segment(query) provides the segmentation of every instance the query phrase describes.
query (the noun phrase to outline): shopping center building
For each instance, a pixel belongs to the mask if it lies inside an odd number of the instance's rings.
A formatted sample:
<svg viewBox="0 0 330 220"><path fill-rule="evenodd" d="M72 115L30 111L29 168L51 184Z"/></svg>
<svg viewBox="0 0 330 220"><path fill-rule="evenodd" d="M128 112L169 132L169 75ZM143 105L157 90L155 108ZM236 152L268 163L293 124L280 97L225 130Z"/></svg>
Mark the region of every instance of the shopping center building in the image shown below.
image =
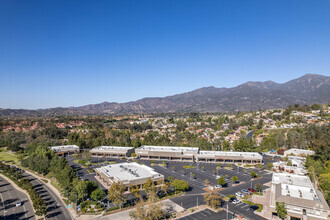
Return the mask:
<svg viewBox="0 0 330 220"><path fill-rule="evenodd" d="M55 153L56 154L60 156L65 156L70 155L75 153L79 153L80 149L78 146L74 145L63 145L61 146L52 146L50 147Z"/></svg>
<svg viewBox="0 0 330 220"><path fill-rule="evenodd" d="M253 152L242 152L222 151L199 151L199 152L196 156L196 161L199 162L203 162L212 163L216 162L235 163L249 163L253 164L262 163L263 161L263 157L259 153Z"/></svg>
<svg viewBox="0 0 330 220"><path fill-rule="evenodd" d="M133 152L134 154L134 148L132 147L111 146L99 146L101 147L97 147L90 150L90 152L92 156L103 157L113 157L117 158L126 157L130 157Z"/></svg>
<svg viewBox="0 0 330 220"><path fill-rule="evenodd" d="M195 158L199 151L199 148L195 147L180 147L160 146L142 146L135 150L136 155L141 159L165 160L187 161L194 161Z"/></svg>
<svg viewBox="0 0 330 220"><path fill-rule="evenodd" d="M133 162L129 163L125 163L113 164L105 166L100 167L95 169L96 175L96 179L103 185L108 188L114 183L120 182L127 187L127 192L131 186L138 186L142 189L143 185L147 180L149 178L157 184L158 181L164 180L164 176L154 171L154 169L150 167Z"/></svg>

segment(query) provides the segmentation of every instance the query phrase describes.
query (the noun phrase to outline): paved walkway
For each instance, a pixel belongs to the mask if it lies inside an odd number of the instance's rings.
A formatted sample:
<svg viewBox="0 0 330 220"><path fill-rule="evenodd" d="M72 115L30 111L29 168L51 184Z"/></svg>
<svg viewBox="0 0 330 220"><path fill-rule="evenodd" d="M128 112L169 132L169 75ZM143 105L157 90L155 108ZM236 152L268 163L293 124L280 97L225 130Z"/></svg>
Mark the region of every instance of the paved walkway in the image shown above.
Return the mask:
<svg viewBox="0 0 330 220"><path fill-rule="evenodd" d="M262 196L258 195L254 195L251 197L251 201L255 203L261 204L263 205L263 209L262 212L257 213L258 215L263 217L267 219L271 219L272 217L272 212L269 207L270 203L270 193L271 191L269 187L268 189L264 190L264 194ZM267 185L266 183L265 185Z"/></svg>

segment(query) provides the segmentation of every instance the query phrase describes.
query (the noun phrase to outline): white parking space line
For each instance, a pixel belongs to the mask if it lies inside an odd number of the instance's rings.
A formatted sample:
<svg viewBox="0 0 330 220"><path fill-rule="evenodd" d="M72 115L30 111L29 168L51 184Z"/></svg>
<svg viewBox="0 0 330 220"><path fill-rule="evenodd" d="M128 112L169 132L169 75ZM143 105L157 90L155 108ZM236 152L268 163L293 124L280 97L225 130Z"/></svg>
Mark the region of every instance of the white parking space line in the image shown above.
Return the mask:
<svg viewBox="0 0 330 220"><path fill-rule="evenodd" d="M213 212L208 209L203 210L206 212L210 215L213 214L211 213Z"/></svg>
<svg viewBox="0 0 330 220"><path fill-rule="evenodd" d="M202 211L202 212L199 213L202 214L204 216L209 216L206 214Z"/></svg>

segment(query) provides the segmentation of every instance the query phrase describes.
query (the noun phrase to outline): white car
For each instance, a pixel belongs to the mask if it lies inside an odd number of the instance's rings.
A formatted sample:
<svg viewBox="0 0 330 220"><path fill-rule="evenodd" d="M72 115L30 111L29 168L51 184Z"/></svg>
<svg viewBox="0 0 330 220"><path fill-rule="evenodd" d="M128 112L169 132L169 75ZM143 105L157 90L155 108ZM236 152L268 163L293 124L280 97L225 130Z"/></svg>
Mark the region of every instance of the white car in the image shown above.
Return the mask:
<svg viewBox="0 0 330 220"><path fill-rule="evenodd" d="M216 179L219 179L221 176L222 175L218 175L217 174Z"/></svg>
<svg viewBox="0 0 330 220"><path fill-rule="evenodd" d="M231 203L235 204L239 204L240 202L240 200L236 199Z"/></svg>
<svg viewBox="0 0 330 220"><path fill-rule="evenodd" d="M16 203L16 207L21 206L22 205L20 201Z"/></svg>
<svg viewBox="0 0 330 220"><path fill-rule="evenodd" d="M214 189L221 189L223 187L221 185L218 185L214 186Z"/></svg>
<svg viewBox="0 0 330 220"><path fill-rule="evenodd" d="M238 197L244 197L244 196L241 192L237 192L235 195Z"/></svg>

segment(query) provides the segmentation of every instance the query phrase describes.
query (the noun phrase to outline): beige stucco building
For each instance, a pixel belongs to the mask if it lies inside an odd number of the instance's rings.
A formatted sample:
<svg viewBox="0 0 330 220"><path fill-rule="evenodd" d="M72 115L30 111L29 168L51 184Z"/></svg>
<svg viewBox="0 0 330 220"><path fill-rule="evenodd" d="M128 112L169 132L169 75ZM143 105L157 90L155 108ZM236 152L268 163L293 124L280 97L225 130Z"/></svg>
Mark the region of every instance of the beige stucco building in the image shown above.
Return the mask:
<svg viewBox="0 0 330 220"><path fill-rule="evenodd" d="M125 163L113 164L105 166L100 167L95 169L96 175L98 180L103 181L100 183L104 185L108 188L115 182L120 182L126 186L128 191L131 186L138 186L142 188L142 186L146 181L149 178L156 183L159 181L164 180L164 176L156 172L153 168L133 162L129 163Z"/></svg>
<svg viewBox="0 0 330 220"><path fill-rule="evenodd" d="M270 203L270 208L273 213L276 213L276 202L284 202L287 210L287 220L327 220L329 214L329 207L321 192L315 189L312 184L308 176L304 176L291 174L279 173L273 173L271 188Z"/></svg>

